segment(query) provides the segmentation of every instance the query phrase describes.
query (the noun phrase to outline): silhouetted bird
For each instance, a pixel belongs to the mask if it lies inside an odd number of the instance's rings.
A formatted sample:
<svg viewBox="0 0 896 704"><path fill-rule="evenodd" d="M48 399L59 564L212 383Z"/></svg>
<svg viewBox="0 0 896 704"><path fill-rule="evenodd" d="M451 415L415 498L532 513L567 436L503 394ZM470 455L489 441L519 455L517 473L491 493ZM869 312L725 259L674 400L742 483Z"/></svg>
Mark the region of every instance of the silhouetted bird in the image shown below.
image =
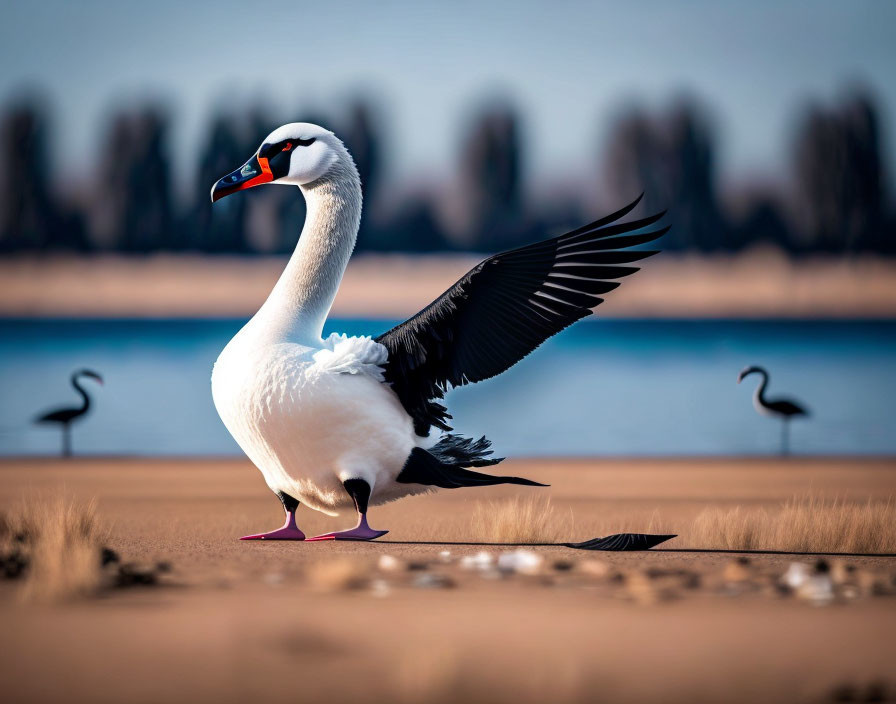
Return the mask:
<svg viewBox="0 0 896 704"><path fill-rule="evenodd" d="M87 369L83 369L73 373L71 377L71 384L83 399L81 406L56 409L38 417L33 421L37 424L54 423L60 424L63 432L62 454L65 458L71 456L71 422L87 414L91 405L91 399L79 382L79 378L84 377L93 379L103 385L103 378L95 372Z"/></svg>
<svg viewBox="0 0 896 704"><path fill-rule="evenodd" d="M785 399L769 400L765 398L765 391L769 381L769 374L764 368L757 366L750 366L741 371L738 377L738 384L748 375L756 373L762 375L762 380L754 393L754 406L758 413L782 419L782 440L781 455L788 455L789 435L789 421L796 416L808 416L809 412L797 403L793 401Z"/></svg>

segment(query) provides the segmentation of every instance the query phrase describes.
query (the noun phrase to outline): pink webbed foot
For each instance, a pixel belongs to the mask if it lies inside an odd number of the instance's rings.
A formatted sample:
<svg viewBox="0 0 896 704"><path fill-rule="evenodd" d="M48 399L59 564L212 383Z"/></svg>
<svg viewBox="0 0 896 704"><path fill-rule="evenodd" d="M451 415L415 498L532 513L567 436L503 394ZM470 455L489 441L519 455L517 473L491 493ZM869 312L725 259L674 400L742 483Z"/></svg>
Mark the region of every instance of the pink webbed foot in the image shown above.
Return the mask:
<svg viewBox="0 0 896 704"><path fill-rule="evenodd" d="M302 531L297 528L284 527L267 533L265 533L243 536L239 540L289 540L302 541L307 538Z"/></svg>
<svg viewBox="0 0 896 704"><path fill-rule="evenodd" d="M362 514L357 526L351 529L319 535L308 539L308 541L339 540L368 541L373 540L388 533L388 531L376 530L370 528L367 522L366 515Z"/></svg>
<svg viewBox="0 0 896 704"><path fill-rule="evenodd" d="M306 539L305 534L296 526L294 513L288 513L286 523L279 529L266 533L243 536L239 540L285 540L302 541Z"/></svg>

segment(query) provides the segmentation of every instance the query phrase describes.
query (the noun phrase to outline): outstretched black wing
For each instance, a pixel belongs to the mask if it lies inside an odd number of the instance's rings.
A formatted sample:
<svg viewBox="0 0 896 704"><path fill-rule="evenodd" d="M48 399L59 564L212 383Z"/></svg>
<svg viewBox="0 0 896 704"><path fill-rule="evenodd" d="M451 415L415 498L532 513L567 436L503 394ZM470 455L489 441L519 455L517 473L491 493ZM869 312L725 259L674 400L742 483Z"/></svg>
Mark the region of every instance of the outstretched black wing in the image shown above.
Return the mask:
<svg viewBox="0 0 896 704"><path fill-rule="evenodd" d="M625 223L612 224L629 213L641 199L606 217L558 237L495 255L478 264L429 306L376 339L388 349L385 377L414 421L416 433L426 436L431 425L449 431L447 408L437 402L450 387L481 381L503 372L537 348L542 342L590 313L603 300L600 296L619 286L615 280L638 271L636 267L619 265L633 263L657 252L626 249L652 241L667 232L668 226L646 233L632 234L657 222L664 213Z"/></svg>

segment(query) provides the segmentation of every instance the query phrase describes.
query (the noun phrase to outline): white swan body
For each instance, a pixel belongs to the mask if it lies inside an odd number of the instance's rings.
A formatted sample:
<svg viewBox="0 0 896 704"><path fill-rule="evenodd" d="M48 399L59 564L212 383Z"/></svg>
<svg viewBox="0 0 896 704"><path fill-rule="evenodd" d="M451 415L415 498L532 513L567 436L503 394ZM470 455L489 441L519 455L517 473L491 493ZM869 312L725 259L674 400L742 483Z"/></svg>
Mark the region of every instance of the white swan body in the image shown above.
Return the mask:
<svg viewBox="0 0 896 704"><path fill-rule="evenodd" d="M291 342L259 343L248 328L237 335L225 348L215 365L212 380L214 402L225 425L252 462L261 470L267 484L275 492L284 492L312 508L332 515L334 510L353 506L341 483L350 478L364 479L372 487L371 503L380 503L424 489L418 485L394 483L414 444L412 422L395 395L382 381L382 367L386 359L386 349L369 338L333 334L317 348Z"/></svg>
<svg viewBox="0 0 896 704"><path fill-rule="evenodd" d="M288 494L307 506L332 515L335 510L353 505L342 484L346 479L363 479L370 485L373 504L428 490L418 485L394 483L412 448L418 444L410 417L390 387L383 383L383 366L387 360L387 348L369 338L333 334L322 340L321 331L355 242L361 210L360 181L352 159L338 138L317 125L286 125L270 135L265 143L276 143L284 133L312 136L324 155L314 154L313 144L294 156L290 178L310 181L301 185L309 208L298 245L278 283L261 309L224 349L215 364L211 380L214 403L225 426L274 491ZM296 164L296 157L310 158L310 174L294 176L306 166Z"/></svg>
<svg viewBox="0 0 896 704"><path fill-rule="evenodd" d="M334 335L322 340L323 327L355 243L361 216L361 187L357 169L342 143L330 131L302 122L275 129L249 161L214 184L211 201L266 182L300 186L307 204L306 222L295 250L267 301L222 352L213 369L213 399L223 422L283 504L287 519L282 529L242 539L306 540L294 517L300 503L328 514L353 504L358 514L357 527L309 539L372 540L386 533L368 526L368 502L377 503L438 488L482 487L503 484L545 486L525 478L487 474L471 469L495 465L487 438L471 439L452 432L446 407L439 403L449 388L490 378L514 365L551 336L589 314L618 283L614 281L638 270L627 266L657 252L631 248L655 240L669 228L642 232L661 218L663 213L624 223L617 222L637 205L638 200L614 213L563 235L487 258L416 315L374 339Z"/></svg>

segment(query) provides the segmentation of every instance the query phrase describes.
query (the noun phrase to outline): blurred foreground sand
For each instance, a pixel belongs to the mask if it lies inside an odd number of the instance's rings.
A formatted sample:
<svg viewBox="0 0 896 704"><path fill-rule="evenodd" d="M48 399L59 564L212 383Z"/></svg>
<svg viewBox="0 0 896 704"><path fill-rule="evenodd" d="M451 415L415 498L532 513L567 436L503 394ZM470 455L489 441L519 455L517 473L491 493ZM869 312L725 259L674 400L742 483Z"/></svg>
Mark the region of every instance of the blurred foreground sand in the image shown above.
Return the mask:
<svg viewBox="0 0 896 704"><path fill-rule="evenodd" d="M652 317L896 317L896 262L874 258L810 259L795 263L772 251L758 251L736 257L710 257L662 255L644 262L643 271L625 282L619 292L611 293L598 311L605 316ZM143 258L101 257L85 258L0 259L0 316L77 316L160 317L250 316L267 296L286 262L283 258L241 258L162 255ZM436 298L479 260L469 256L365 256L353 258L334 305L333 315L347 317L403 318L411 315Z"/></svg>
<svg viewBox="0 0 896 704"><path fill-rule="evenodd" d="M437 563L443 546L387 542L467 538L474 503L539 491L573 519L572 540L628 529L683 533L667 547L686 547L687 527L703 507L775 506L801 492L860 501L896 494L896 467L891 460L685 460L510 460L498 469L551 483L549 490L503 487L449 491L407 499L372 510L372 524L393 531L379 543L248 543L235 540L240 534L279 526L281 508L255 469L244 460L82 459L71 461L9 459L0 462L0 507L7 510L26 496L66 493L80 500L97 498L101 517L112 526L110 544L127 559L172 561L178 586L110 594L102 599L56 606L20 605L13 583L0 584L0 688L5 702L296 702L542 702L547 701L682 702L705 701L746 702L834 701L839 692L883 685L896 692L892 667L896 613L895 597L878 597L817 607L789 598L701 590L657 603L640 603L611 591L571 585L558 576L505 579L465 578L454 589L417 588L395 584L389 590L314 590L303 576L315 565L339 555L353 563L370 563L386 553L406 562ZM649 569L716 574L732 556L666 552L598 554L553 547L535 549L547 559L577 562L597 558L610 569ZM348 517L331 518L302 509L298 521L308 534L344 526ZM853 558L856 567L896 572L892 558ZM756 567L781 569L795 557L762 555L751 557ZM450 546L453 560L483 548Z"/></svg>

